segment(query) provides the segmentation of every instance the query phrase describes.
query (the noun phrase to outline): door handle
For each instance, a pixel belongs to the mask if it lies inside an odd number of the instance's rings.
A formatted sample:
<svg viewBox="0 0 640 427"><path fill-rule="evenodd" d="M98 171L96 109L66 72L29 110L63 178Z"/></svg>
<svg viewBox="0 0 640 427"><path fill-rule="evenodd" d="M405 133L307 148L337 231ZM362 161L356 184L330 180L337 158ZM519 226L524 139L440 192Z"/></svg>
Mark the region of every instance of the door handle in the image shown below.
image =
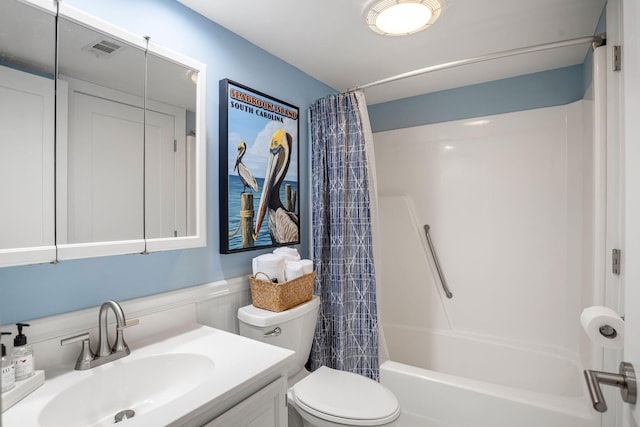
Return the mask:
<svg viewBox="0 0 640 427"><path fill-rule="evenodd" d="M635 404L637 396L637 385L635 371L632 364L627 362L620 362L619 374L615 374L601 371L589 370L584 371L585 378L591 399L595 410L602 413L607 411L607 406L603 396L600 384L615 386L621 389L622 400L628 403Z"/></svg>

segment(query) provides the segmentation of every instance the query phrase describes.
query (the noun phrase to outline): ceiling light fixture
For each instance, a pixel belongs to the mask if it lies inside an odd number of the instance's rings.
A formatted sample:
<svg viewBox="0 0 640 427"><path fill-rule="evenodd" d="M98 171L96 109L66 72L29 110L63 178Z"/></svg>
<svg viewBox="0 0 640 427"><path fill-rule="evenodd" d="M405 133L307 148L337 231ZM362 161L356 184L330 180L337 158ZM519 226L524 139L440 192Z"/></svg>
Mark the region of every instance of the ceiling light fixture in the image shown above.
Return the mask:
<svg viewBox="0 0 640 427"><path fill-rule="evenodd" d="M437 0L382 0L374 3L369 9L365 19L367 24L372 30L381 34L393 36L409 35L423 30L432 25L440 15L442 8L441 3Z"/></svg>

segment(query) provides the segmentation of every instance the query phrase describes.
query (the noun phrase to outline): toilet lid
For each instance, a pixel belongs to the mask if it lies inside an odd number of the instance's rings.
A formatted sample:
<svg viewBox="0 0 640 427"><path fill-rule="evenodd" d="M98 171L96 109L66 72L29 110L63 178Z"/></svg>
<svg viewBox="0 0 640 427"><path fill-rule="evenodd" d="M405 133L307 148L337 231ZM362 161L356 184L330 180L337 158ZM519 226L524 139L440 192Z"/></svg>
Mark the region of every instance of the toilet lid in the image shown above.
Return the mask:
<svg viewBox="0 0 640 427"><path fill-rule="evenodd" d="M332 369L323 366L295 384L292 391L295 402L304 410L320 418L340 423L358 425L371 425L382 424L392 421L399 416L400 410L398 402L394 394L378 383L361 375Z"/></svg>

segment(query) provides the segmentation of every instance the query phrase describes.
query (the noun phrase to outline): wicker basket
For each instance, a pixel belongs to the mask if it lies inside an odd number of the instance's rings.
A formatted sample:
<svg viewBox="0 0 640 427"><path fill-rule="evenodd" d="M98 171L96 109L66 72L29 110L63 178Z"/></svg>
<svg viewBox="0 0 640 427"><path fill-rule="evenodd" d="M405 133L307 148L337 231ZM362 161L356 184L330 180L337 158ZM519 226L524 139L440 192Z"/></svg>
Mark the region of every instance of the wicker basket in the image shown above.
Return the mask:
<svg viewBox="0 0 640 427"><path fill-rule="evenodd" d="M273 283L267 274L259 272L254 276L249 276L252 299L252 304L256 307L265 309L276 312L280 312L288 309L312 299L315 272L310 273L290 281L282 283ZM258 280L256 276L265 277L270 280Z"/></svg>

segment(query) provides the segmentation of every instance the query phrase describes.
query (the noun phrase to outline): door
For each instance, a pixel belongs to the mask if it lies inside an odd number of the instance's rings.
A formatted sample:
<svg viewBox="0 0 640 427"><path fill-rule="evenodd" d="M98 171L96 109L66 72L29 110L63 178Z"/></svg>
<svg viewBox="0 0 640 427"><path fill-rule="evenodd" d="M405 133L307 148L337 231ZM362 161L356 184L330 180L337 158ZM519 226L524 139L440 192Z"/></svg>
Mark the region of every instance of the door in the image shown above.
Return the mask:
<svg viewBox="0 0 640 427"><path fill-rule="evenodd" d="M68 243L86 243L143 239L143 205L144 199L143 182L143 118L143 109L88 94L74 91L72 95L75 108L70 127L68 154Z"/></svg>
<svg viewBox="0 0 640 427"><path fill-rule="evenodd" d="M184 236L186 231L186 182L185 135L177 130L185 128L185 110L154 102L156 111L142 109L143 101L128 94L69 78L69 108L72 112L69 117L69 133L64 178L66 183L59 193L58 204L66 200L66 216L59 211L59 222L66 225L66 233L58 233L58 243L81 243L127 241L165 237ZM60 138L60 147L64 141Z"/></svg>
<svg viewBox="0 0 640 427"><path fill-rule="evenodd" d="M623 180L624 184L622 265L621 278L624 284L626 329L625 334L624 360L633 364L637 374L640 370L640 119L640 47L640 6L636 0L623 0L623 13L622 17L623 37L622 76L624 88L623 115ZM640 402L635 405L623 404L623 427L635 427L640 425Z"/></svg>
<svg viewBox="0 0 640 427"><path fill-rule="evenodd" d="M182 236L186 235L186 193L184 147L184 135L178 138L179 131L176 125L176 116L155 111L147 110L145 120L146 125L145 136L145 238L150 239Z"/></svg>

